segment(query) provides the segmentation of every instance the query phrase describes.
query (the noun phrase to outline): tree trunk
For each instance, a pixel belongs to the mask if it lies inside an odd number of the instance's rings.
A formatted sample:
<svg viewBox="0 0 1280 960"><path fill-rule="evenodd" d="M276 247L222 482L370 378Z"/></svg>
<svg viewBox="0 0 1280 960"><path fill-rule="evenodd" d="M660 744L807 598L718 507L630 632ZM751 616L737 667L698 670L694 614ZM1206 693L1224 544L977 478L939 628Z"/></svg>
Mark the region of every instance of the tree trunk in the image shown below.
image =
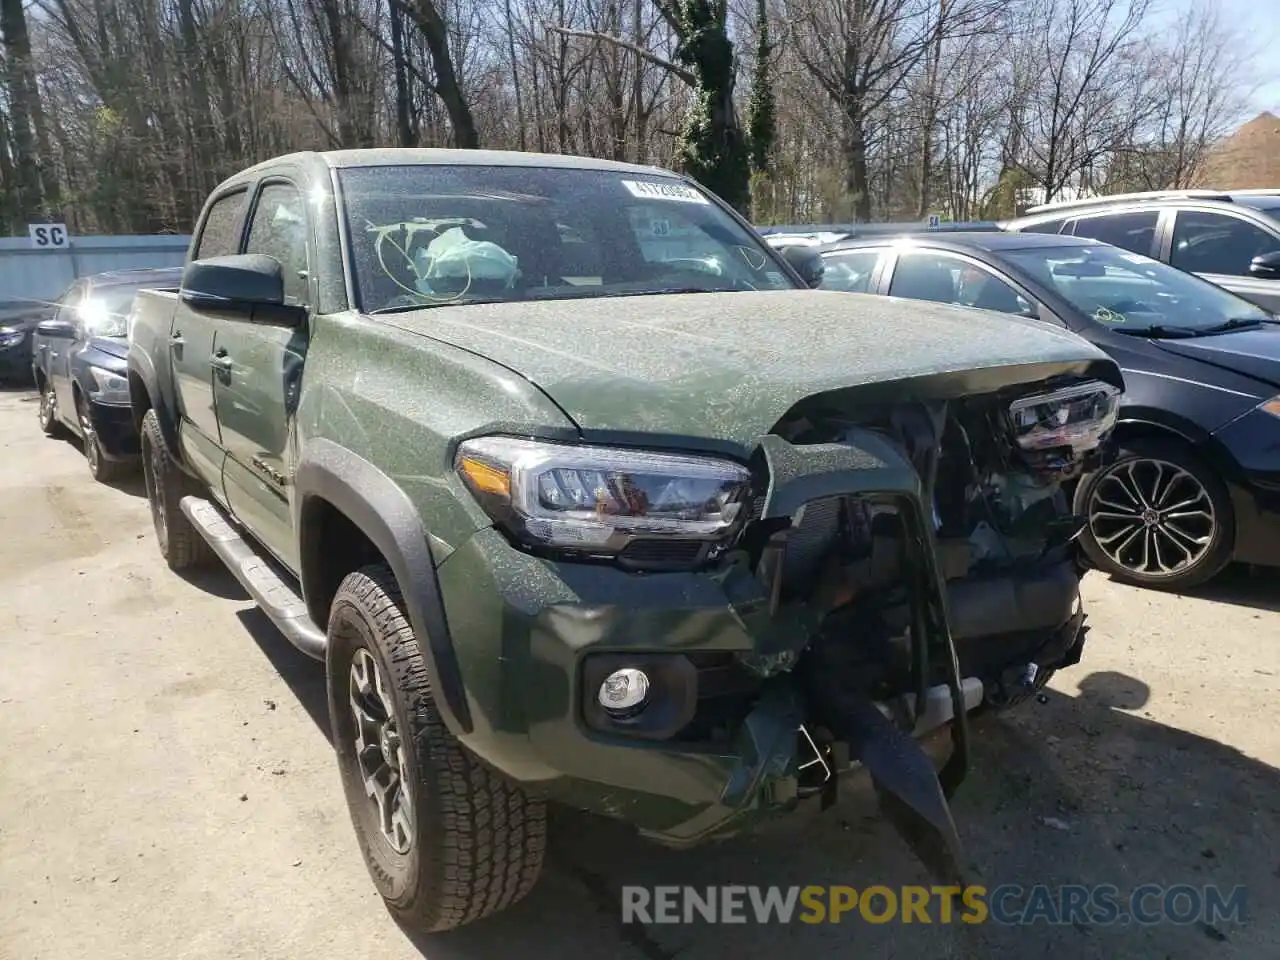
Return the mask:
<svg viewBox="0 0 1280 960"><path fill-rule="evenodd" d="M39 221L43 216L44 199L42 192L41 160L38 154L33 126L34 100L39 98L31 67L31 47L22 0L0 0L0 28L4 40L5 83L9 93L9 122L13 145L15 178L17 190L16 210L21 221L29 222Z"/></svg>
<svg viewBox="0 0 1280 960"><path fill-rule="evenodd" d="M870 222L872 214L869 173L868 168L865 124L857 105L850 104L846 111L847 126L845 144L846 176L845 186L847 195L852 202L854 217L857 222Z"/></svg>
<svg viewBox="0 0 1280 960"><path fill-rule="evenodd" d="M511 65L514 96L518 129L518 139L519 149L524 152L527 148L526 125L519 65L515 44L514 23L511 0L505 0L505 11L509 53Z"/></svg>
<svg viewBox="0 0 1280 960"><path fill-rule="evenodd" d="M389 20L395 84L395 103L397 138L398 144L403 147L412 147L417 145L417 138L412 125L410 109L411 105L411 98L404 40L404 31L403 8L394 0L389 0Z"/></svg>
<svg viewBox="0 0 1280 960"><path fill-rule="evenodd" d="M453 131L456 146L465 149L479 149L479 138L473 115L461 89L449 48L447 27L432 0L412 0L408 11L422 33L431 56L437 92L447 111Z"/></svg>

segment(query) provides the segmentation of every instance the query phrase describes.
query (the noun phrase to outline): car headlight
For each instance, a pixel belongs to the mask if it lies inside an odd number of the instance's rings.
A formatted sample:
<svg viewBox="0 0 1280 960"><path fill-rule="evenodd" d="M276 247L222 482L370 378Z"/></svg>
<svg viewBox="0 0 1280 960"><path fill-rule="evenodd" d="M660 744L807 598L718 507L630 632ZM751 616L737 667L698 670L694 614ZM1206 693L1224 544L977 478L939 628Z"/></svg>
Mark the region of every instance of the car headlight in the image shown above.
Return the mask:
<svg viewBox="0 0 1280 960"><path fill-rule="evenodd" d="M749 498L751 476L747 468L733 462L696 456L552 443L504 437L486 437L465 441L459 446L454 465L465 484L497 524L522 544L597 558L616 558L627 564L649 568L678 568L700 563L725 545L741 526Z"/></svg>
<svg viewBox="0 0 1280 960"><path fill-rule="evenodd" d="M1096 381L1092 381L1020 399L1010 404L1009 411L1016 443L1027 452L1067 447L1076 455L1096 448L1116 424L1122 395L1120 390L1111 385Z"/></svg>
<svg viewBox="0 0 1280 960"><path fill-rule="evenodd" d="M1257 408L1273 416L1280 418L1280 395L1265 401Z"/></svg>
<svg viewBox="0 0 1280 960"><path fill-rule="evenodd" d="M25 336L24 330L8 327L0 327L0 347L10 347L22 342Z"/></svg>
<svg viewBox="0 0 1280 960"><path fill-rule="evenodd" d="M95 390L90 390L90 395L95 402L110 404L124 405L129 403L130 399L127 379L114 373L98 367L90 366L88 371L96 386Z"/></svg>

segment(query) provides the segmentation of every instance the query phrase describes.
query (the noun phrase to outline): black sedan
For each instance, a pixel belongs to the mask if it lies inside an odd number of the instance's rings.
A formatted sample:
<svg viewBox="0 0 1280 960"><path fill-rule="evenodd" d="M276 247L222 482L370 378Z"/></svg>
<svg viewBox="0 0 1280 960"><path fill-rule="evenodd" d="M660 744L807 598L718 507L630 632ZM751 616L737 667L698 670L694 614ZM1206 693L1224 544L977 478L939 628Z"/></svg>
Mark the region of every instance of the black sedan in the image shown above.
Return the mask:
<svg viewBox="0 0 1280 960"><path fill-rule="evenodd" d="M35 326L53 313L53 307L46 304L33 303L0 312L0 383L29 384L32 371L32 347Z"/></svg>
<svg viewBox="0 0 1280 960"><path fill-rule="evenodd" d="M822 288L962 304L1065 327L1097 344L1120 363L1127 387L1117 434L1121 454L1105 468L1081 479L1074 489L1075 511L1088 519L1080 544L1092 563L1118 579L1147 586L1180 589L1206 582L1232 560L1280 566L1280 325L1273 315L1209 282L1142 255L1089 239L992 231L837 241L812 251L822 256Z"/></svg>
<svg viewBox="0 0 1280 960"><path fill-rule="evenodd" d="M142 289L179 286L181 270L168 268L101 274L79 280L60 298L54 316L37 325L31 363L41 397L39 416L42 430L50 436L69 431L82 439L86 459L93 477L106 482L131 470L137 462L139 443L132 419L127 378L128 318L136 294Z"/></svg>

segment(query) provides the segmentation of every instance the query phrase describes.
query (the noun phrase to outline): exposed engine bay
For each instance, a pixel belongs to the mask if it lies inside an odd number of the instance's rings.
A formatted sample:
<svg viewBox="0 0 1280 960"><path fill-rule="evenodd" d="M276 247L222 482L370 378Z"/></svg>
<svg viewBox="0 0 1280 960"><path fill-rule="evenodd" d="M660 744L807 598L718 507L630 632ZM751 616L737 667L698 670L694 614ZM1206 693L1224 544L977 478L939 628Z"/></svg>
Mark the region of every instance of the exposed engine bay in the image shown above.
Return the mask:
<svg viewBox="0 0 1280 960"><path fill-rule="evenodd" d="M1119 390L1102 382L1078 380L974 396L852 408L818 400L793 411L773 430L775 449L763 451L771 489L758 500L735 550L723 558L724 569L749 570L768 598L757 622L758 651L738 656L739 665L763 680L765 696L796 697L800 797L818 794L832 801L839 772L856 762L869 769L888 816L930 867L952 881L958 873L958 844L945 799L964 776L968 756L966 714L978 700L996 709L1019 703L1040 689L1056 669L1078 662L1086 631L1073 544L1085 521L1072 513L1064 485L1098 464L1116 419ZM954 750L940 775L913 738L918 732L950 721ZM861 478L859 491L806 499L806 485L825 460L831 471ZM804 462L789 472L787 458Z"/></svg>

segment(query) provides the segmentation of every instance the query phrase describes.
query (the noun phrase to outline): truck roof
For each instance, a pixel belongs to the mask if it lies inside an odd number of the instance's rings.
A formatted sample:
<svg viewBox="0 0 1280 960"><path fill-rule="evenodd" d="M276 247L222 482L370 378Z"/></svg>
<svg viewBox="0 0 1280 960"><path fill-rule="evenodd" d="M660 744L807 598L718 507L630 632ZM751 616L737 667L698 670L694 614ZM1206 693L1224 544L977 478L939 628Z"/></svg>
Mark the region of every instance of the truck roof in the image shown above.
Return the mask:
<svg viewBox="0 0 1280 960"><path fill-rule="evenodd" d="M370 148L342 150L299 152L275 157L245 170L232 179L250 175L262 168L290 162L320 162L331 168L407 165L462 165L544 167L618 172L651 175L658 172L673 177L673 172L655 167L571 155L508 151L431 148Z"/></svg>

